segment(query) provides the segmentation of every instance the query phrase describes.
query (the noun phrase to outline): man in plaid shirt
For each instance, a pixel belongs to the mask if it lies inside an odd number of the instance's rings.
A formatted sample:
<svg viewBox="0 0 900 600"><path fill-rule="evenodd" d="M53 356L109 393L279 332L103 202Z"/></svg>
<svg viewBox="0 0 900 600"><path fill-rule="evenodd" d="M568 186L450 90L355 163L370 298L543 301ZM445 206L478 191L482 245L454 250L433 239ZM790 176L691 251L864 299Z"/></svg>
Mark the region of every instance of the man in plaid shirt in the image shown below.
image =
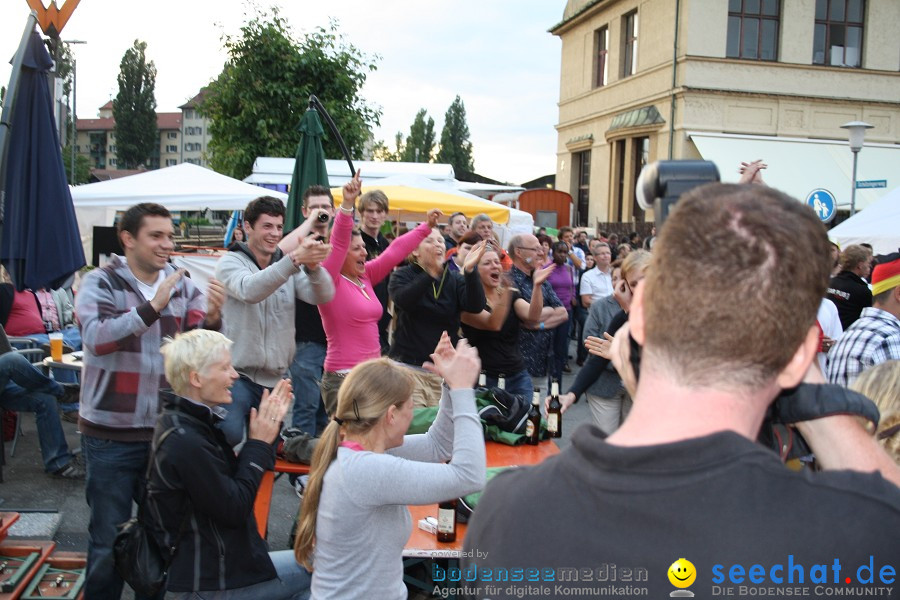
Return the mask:
<svg viewBox="0 0 900 600"><path fill-rule="evenodd" d="M828 354L827 365L827 375L830 382L848 387L864 370L886 361L900 359L900 254L893 254L891 262L884 262L875 267L872 277L873 306L863 309L859 319L848 328Z"/></svg>
<svg viewBox="0 0 900 600"><path fill-rule="evenodd" d="M133 501L141 500L150 445L157 418L159 389L167 386L160 347L163 338L197 327L219 329L224 298L224 286L210 278L206 298L181 268L177 270L167 262L174 247L174 229L169 211L159 204L144 203L128 208L117 226L125 257L114 256L107 265L91 272L83 279L76 300L76 312L81 326L84 352L79 425L87 471L85 495L90 508L89 541L85 589L85 598L118 600L124 584L113 567L113 545L117 526L131 518Z"/></svg>

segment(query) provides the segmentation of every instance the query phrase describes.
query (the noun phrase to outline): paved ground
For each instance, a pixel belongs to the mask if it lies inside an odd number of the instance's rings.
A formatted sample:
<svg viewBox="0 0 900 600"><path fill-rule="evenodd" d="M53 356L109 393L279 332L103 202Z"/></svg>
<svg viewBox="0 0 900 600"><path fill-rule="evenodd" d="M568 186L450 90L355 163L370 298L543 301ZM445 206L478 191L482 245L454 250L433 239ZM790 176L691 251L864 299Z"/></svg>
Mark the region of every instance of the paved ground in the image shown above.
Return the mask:
<svg viewBox="0 0 900 600"><path fill-rule="evenodd" d="M3 482L0 486L0 511L16 511L22 513L22 519L11 528L10 539L53 539L61 550L86 552L89 515L85 499L83 482L58 479L44 473L38 445L33 415L25 413L22 423L24 435L20 437L14 457L10 455L12 442L5 443L7 464L3 468ZM298 499L286 476L275 483L270 515L268 540L272 550L287 549L290 543L288 538L292 522L298 508ZM585 401L572 406L563 418L563 437L555 442L562 448L567 446L572 433L580 424L590 422L590 412ZM80 435L75 424L63 422L70 448L80 448ZM567 389L575 373L564 376L562 390ZM545 392L547 384L545 380L534 382ZM574 360L569 363L577 373Z"/></svg>

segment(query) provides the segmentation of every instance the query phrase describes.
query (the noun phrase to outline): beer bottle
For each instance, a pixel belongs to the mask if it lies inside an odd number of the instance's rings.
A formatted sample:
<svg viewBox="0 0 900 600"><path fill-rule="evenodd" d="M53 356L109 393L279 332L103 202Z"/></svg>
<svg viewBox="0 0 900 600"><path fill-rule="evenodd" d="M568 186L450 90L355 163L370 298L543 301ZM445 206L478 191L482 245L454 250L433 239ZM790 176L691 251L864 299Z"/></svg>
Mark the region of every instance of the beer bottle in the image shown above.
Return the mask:
<svg viewBox="0 0 900 600"><path fill-rule="evenodd" d="M525 433L526 437L526 443L530 445L538 445L540 438L540 424L541 420L540 401L540 390L534 392L532 403L527 417Z"/></svg>
<svg viewBox="0 0 900 600"><path fill-rule="evenodd" d="M500 373L498 377L497 386L500 390L505 390L505 378L504 374Z"/></svg>
<svg viewBox="0 0 900 600"><path fill-rule="evenodd" d="M457 499L451 499L439 503L438 512L437 541L444 543L454 542L456 539L456 513Z"/></svg>
<svg viewBox="0 0 900 600"><path fill-rule="evenodd" d="M551 397L548 409L547 419L548 425L548 431L551 438L560 438L562 426L561 417L561 404L559 398L559 385L557 381L553 381L551 385Z"/></svg>

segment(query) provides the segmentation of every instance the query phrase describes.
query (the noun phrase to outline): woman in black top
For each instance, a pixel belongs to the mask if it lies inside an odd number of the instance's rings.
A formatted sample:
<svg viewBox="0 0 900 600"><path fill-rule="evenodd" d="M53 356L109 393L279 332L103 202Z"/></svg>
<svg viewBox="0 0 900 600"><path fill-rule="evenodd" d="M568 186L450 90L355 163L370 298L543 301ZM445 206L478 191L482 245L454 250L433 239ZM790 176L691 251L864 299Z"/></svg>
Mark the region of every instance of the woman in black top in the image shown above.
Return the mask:
<svg viewBox="0 0 900 600"><path fill-rule="evenodd" d="M538 321L544 304L541 285L555 268L553 264L534 272L535 289L530 303L523 299L503 273L499 255L493 248L488 248L477 265L486 300L485 309L479 313L463 312L461 317L463 333L471 345L478 349L488 387L495 386L499 377L503 376L506 381L505 388L508 392L520 395L527 401L532 398L533 384L524 362L519 346L519 334L521 321Z"/></svg>
<svg viewBox="0 0 900 600"><path fill-rule="evenodd" d="M481 312L485 305L484 293L477 270L477 265L486 247L484 242L477 243L466 256L461 274L450 271L444 263L445 243L438 229L434 229L410 256L411 264L397 270L391 277L389 293L394 303L397 326L389 353L389 357L410 367L417 384L413 396L414 406L436 406L440 398L440 379L421 368L423 363L430 360L430 356L444 331L449 334L454 345L459 339L460 311Z"/></svg>

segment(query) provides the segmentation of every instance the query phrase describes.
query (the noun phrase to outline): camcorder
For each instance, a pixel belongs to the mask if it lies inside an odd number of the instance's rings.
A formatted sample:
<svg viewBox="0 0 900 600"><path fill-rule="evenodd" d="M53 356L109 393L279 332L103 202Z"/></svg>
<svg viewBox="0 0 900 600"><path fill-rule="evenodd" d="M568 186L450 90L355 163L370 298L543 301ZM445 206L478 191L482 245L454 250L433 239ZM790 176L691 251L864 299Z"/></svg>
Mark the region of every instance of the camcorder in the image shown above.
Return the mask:
<svg viewBox="0 0 900 600"><path fill-rule="evenodd" d="M654 211L657 231L659 231L680 197L685 193L696 187L709 183L720 182L720 176L716 166L712 161L692 160L669 160L653 162L645 166L640 173L636 187L637 200L642 209Z"/></svg>

